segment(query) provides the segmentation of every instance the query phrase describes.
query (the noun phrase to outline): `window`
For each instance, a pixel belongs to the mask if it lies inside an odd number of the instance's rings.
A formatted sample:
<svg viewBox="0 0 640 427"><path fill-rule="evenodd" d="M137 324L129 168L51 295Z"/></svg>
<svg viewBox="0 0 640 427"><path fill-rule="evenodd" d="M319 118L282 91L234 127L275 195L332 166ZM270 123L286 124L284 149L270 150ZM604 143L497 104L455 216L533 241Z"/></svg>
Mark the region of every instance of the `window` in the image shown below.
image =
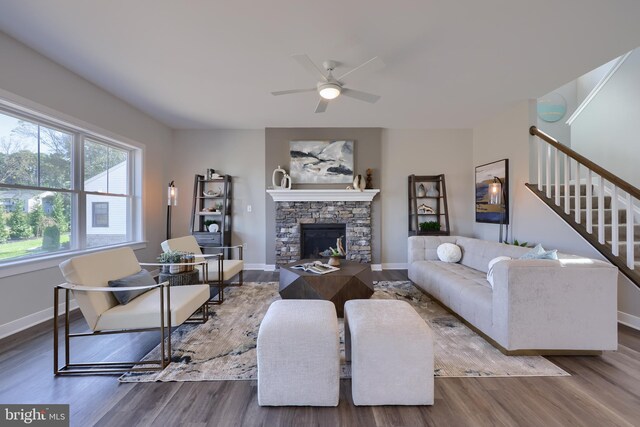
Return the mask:
<svg viewBox="0 0 640 427"><path fill-rule="evenodd" d="M140 156L140 150L115 141L93 135L69 125L50 122L37 116L0 107L0 266L13 261L39 257L57 252L79 250L124 243L140 240L139 197L135 197L134 190L140 179L140 172L134 169L136 156Z"/></svg>
<svg viewBox="0 0 640 427"><path fill-rule="evenodd" d="M109 202L92 202L92 227L109 227Z"/></svg>

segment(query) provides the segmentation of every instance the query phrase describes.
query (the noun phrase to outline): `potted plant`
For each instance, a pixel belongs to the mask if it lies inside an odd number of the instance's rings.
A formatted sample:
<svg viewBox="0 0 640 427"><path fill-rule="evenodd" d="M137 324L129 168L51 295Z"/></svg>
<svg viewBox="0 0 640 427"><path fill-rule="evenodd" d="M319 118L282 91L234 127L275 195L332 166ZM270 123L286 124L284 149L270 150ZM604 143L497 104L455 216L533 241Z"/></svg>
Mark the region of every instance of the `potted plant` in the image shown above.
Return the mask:
<svg viewBox="0 0 640 427"><path fill-rule="evenodd" d="M439 231L441 226L439 222L435 221L427 221L419 224L420 231Z"/></svg>
<svg viewBox="0 0 640 427"><path fill-rule="evenodd" d="M161 274L162 273L169 273L170 271L170 266L172 254L170 250L169 252L165 252L161 254L160 255L157 259L159 263L165 264L160 267Z"/></svg>

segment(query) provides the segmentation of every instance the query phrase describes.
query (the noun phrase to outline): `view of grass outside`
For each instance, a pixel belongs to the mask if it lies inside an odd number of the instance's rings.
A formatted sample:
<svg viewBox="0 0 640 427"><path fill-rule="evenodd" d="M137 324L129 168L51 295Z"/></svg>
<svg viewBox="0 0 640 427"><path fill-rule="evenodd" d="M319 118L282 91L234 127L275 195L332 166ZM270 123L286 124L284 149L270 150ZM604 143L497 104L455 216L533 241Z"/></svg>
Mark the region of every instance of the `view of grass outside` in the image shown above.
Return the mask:
<svg viewBox="0 0 640 427"><path fill-rule="evenodd" d="M0 244L0 260L21 257L41 254L49 251L42 250L43 241L43 237L38 238L32 238L23 240L9 241ZM70 236L69 232L64 234L60 235L60 245L63 247L67 246L70 240Z"/></svg>

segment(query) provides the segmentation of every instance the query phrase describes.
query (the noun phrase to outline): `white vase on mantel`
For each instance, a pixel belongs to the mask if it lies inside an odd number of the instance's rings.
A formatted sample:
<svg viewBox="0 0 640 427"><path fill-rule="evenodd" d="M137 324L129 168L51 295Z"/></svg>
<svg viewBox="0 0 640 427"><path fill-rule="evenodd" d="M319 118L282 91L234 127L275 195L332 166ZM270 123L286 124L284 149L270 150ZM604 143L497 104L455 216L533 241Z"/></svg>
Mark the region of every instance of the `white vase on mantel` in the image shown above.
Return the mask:
<svg viewBox="0 0 640 427"><path fill-rule="evenodd" d="M286 175L287 177L287 173L279 164L278 167L273 171L272 178L272 185L275 190L282 189L285 178Z"/></svg>

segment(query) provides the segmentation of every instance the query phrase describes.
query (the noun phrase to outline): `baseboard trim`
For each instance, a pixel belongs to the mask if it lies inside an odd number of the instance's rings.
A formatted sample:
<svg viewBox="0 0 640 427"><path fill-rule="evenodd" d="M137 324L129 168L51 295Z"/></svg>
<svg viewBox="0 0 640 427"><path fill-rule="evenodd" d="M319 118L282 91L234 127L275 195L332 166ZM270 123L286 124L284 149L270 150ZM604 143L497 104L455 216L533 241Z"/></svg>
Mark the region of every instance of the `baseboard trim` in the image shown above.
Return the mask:
<svg viewBox="0 0 640 427"><path fill-rule="evenodd" d="M264 271L276 271L276 265L274 264L265 264L264 267Z"/></svg>
<svg viewBox="0 0 640 427"><path fill-rule="evenodd" d="M382 269L385 270L407 270L408 268L408 264L406 263L383 263L382 265Z"/></svg>
<svg viewBox="0 0 640 427"><path fill-rule="evenodd" d="M382 271L383 269L382 264L371 264L371 270L374 271Z"/></svg>
<svg viewBox="0 0 640 427"><path fill-rule="evenodd" d="M620 311L618 311L618 323L619 323L637 330L640 330L640 317L636 316Z"/></svg>
<svg viewBox="0 0 640 427"><path fill-rule="evenodd" d="M40 311L1 325L0 326L0 339L4 338L47 321L53 319L53 307L51 307ZM75 300L70 302L70 311L79 308ZM64 313L65 308L65 304L61 303L59 306L59 313Z"/></svg>
<svg viewBox="0 0 640 427"><path fill-rule="evenodd" d="M244 266L244 270L258 270L262 271L266 270L267 265L258 263L249 264L245 263Z"/></svg>

